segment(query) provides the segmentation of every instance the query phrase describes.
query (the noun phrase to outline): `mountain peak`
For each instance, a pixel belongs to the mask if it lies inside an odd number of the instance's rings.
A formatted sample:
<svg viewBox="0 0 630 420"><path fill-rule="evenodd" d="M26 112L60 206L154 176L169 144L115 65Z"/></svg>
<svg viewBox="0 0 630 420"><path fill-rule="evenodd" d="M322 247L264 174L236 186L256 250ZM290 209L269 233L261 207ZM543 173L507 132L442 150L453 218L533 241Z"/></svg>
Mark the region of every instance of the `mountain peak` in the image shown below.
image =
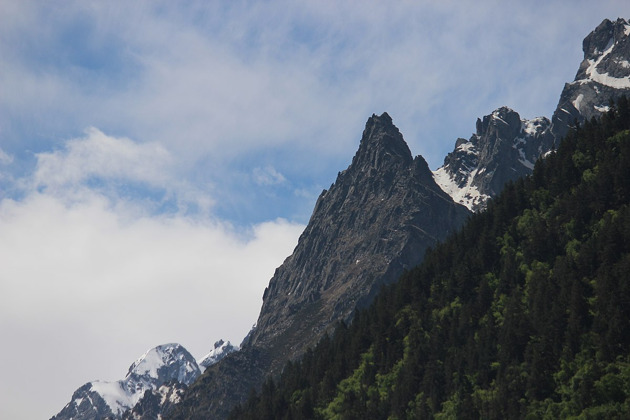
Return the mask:
<svg viewBox="0 0 630 420"><path fill-rule="evenodd" d="M606 19L584 39L583 44L584 59L576 76L576 81L587 80L592 80L601 84L617 88L622 87L630 88L630 70L627 59L630 48L630 24L623 17L614 22Z"/></svg>
<svg viewBox="0 0 630 420"><path fill-rule="evenodd" d="M380 123L378 122L388 125L393 125L393 121L391 117L387 112L383 112L379 117L377 114L373 113L371 118L368 119L368 125L370 122L375 123Z"/></svg>
<svg viewBox="0 0 630 420"><path fill-rule="evenodd" d="M349 322L357 309L369 304L384 284L395 282L402 273L418 264L426 250L460 226L470 214L466 208L455 203L434 181L427 164L420 156L414 160L402 135L387 113L371 116L366 123L358 150L348 168L340 173L334 184L320 195L310 220L293 252L276 271L263 295L263 303L256 327L240 351L207 369L202 378L186 392L192 398L183 400L173 419L196 418L191 412L203 412L202 418L222 418L233 404L242 401L253 387L258 388L266 377L279 374L287 361L298 357L341 321ZM210 405L203 407L196 403L188 404L201 392Z"/></svg>
<svg viewBox="0 0 630 420"><path fill-rule="evenodd" d="M410 164L413 160L410 150L398 128L394 125L391 117L385 112L378 117L375 113L367 120L360 144L359 149L354 157L352 166L362 166L362 169L379 168L397 163Z"/></svg>
<svg viewBox="0 0 630 420"><path fill-rule="evenodd" d="M600 25L588 35L583 41L583 51L585 55L585 59L591 59L596 58L604 54L606 50L616 42L628 36L630 29L630 24L624 18L619 18L614 22L608 19L604 19Z"/></svg>
<svg viewBox="0 0 630 420"><path fill-rule="evenodd" d="M476 129L477 133L477 136L482 136L492 127L498 127L505 126L502 130L505 130L505 127L508 127L516 133L520 130L520 117L518 113L506 106L503 106L493 111L490 115L483 116L483 120L477 119Z"/></svg>
<svg viewBox="0 0 630 420"><path fill-rule="evenodd" d="M356 307L369 302L381 285L396 280L403 270L417 264L426 249L462 223L469 214L464 208L455 204L434 182L427 164L420 156L414 160L402 135L386 112L379 116L373 114L367 121L358 150L348 168L340 173L335 183L319 197L310 220L294 252L276 272L265 292L260 316L249 344L260 348L273 348L274 353L286 352L287 356L279 358L282 362L299 354L317 337L333 325L335 320L348 321ZM302 317L299 326L292 324ZM282 366L274 361L274 369Z"/></svg>
<svg viewBox="0 0 630 420"><path fill-rule="evenodd" d="M193 356L184 347L176 343L170 343L155 347L147 351L131 365L125 378L121 380L112 382L106 381L97 381L89 382L78 389L73 395L71 401L51 420L65 420L70 419L79 420L99 418L115 418L120 419L126 411L134 407L147 391L154 391L166 384L175 382L182 387L189 385L202 373Z"/></svg>
<svg viewBox="0 0 630 420"><path fill-rule="evenodd" d="M543 116L531 120L521 119L520 114L505 105L495 110L481 119L477 119L476 132L469 140L457 139L454 150L446 156L443 166L434 172L434 178L441 188L457 202L466 206L473 211L483 209L487 200L498 193L506 182L530 173L536 160L544 151L548 150L553 140L547 130L551 122Z"/></svg>
<svg viewBox="0 0 630 420"><path fill-rule="evenodd" d="M160 345L145 352L137 361L133 363L129 369L126 379L141 377L149 377L161 381L165 381L174 379L187 385L191 383L201 373L197 365L195 360L185 348L177 343L167 343L169 344Z"/></svg>
<svg viewBox="0 0 630 420"><path fill-rule="evenodd" d="M514 110L507 106L501 106L492 112L491 116L504 116L515 112Z"/></svg>
<svg viewBox="0 0 630 420"><path fill-rule="evenodd" d="M626 19L618 18L615 22L606 19L583 40L583 46L584 58L580 65L573 82L566 84L563 90L556 110L552 119L552 132L557 141L565 136L571 127L575 127L575 122L581 123L594 117L599 117L608 110L610 102L630 93L630 24Z"/></svg>

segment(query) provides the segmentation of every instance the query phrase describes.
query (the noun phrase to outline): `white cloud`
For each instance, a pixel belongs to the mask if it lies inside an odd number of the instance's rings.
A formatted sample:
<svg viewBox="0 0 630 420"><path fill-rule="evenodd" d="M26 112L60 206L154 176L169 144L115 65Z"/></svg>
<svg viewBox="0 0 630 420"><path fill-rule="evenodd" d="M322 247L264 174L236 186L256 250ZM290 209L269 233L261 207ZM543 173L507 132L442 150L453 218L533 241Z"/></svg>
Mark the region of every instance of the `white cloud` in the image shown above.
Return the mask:
<svg viewBox="0 0 630 420"><path fill-rule="evenodd" d="M33 178L36 188L44 187L50 189L56 189L80 185L91 178L97 177L106 181L117 180L125 180L145 183L149 185L163 186L169 183L169 174L172 164L172 158L165 148L155 143L137 144L127 138L118 138L107 136L99 130L93 127L86 130L86 137L68 141L65 145L64 149L53 152L44 152L37 154L37 167Z"/></svg>
<svg viewBox="0 0 630 420"><path fill-rule="evenodd" d="M207 212L214 202L209 195L179 177L172 154L158 143L138 143L129 139L109 136L93 127L86 130L85 136L67 141L62 148L52 152L42 152L36 154L37 163L33 175L27 179L27 188L40 191L45 191L49 194L72 201L80 201L95 191L110 198L114 205L120 202L120 195L132 189L133 197L124 197L139 202L157 191L158 197L153 199L159 202L174 200L179 211L184 210L191 205L203 212Z"/></svg>
<svg viewBox="0 0 630 420"><path fill-rule="evenodd" d="M264 167L257 167L253 169L252 174L254 182L258 185L263 186L269 186L281 184L286 182L286 178L280 173L271 165L268 165Z"/></svg>

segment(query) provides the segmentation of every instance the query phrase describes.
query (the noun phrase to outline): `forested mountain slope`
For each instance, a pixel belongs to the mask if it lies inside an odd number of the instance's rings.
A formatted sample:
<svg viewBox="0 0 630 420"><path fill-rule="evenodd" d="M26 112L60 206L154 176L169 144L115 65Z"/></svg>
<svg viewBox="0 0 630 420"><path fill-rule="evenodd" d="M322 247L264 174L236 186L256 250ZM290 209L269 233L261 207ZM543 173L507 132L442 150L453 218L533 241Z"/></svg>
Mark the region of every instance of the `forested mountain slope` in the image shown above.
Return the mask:
<svg viewBox="0 0 630 420"><path fill-rule="evenodd" d="M532 176L507 185L497 199L489 201L487 210L474 215L462 230L427 254L422 264L382 291L370 308L359 312L350 326L342 324L299 361L287 364L278 381L267 380L259 394L253 394L245 404L232 411L233 419L332 418L408 419L425 418L626 418L630 410L630 181L630 105L624 97L599 120L588 121L566 137L555 152L537 162Z"/></svg>

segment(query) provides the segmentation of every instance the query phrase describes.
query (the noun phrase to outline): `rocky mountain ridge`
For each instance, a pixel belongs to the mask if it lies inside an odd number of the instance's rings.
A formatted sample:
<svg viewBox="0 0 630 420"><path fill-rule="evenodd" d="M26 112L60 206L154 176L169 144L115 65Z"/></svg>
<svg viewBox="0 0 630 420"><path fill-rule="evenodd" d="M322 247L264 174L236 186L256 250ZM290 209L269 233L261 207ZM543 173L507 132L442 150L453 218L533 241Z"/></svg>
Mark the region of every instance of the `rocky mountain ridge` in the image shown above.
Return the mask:
<svg viewBox="0 0 630 420"><path fill-rule="evenodd" d="M476 132L467 140L461 138L457 140L453 151L446 156L443 166L434 171L436 182L456 201L475 211L483 209L487 200L500 192L505 183L531 173L535 161L556 146L570 129L586 120L600 116L609 109L610 102L630 93L630 23L621 17L614 22L606 19L583 40L584 57L573 82L565 84L558 104L551 119L540 117L529 120L523 119L514 111L506 107L499 108L476 122Z"/></svg>

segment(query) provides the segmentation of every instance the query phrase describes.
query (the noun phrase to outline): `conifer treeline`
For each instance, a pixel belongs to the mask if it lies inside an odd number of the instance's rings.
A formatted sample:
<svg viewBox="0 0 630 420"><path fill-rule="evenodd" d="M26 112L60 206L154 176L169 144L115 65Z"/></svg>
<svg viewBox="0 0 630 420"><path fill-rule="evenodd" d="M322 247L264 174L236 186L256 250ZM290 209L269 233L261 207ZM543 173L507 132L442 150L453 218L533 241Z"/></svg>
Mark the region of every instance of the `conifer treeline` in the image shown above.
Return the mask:
<svg viewBox="0 0 630 420"><path fill-rule="evenodd" d="M327 336L298 362L288 363L278 381L268 379L259 393L253 392L248 401L232 411L231 419L290 419L547 418L578 416L585 418L627 418L630 408L630 103L623 97L599 120L591 120L566 137L555 152L537 162L532 176L507 185L501 195L489 203L487 211L473 215L463 229L427 254L422 264L404 275L399 282L384 289L369 309L358 312L351 325L339 325L332 337Z"/></svg>

